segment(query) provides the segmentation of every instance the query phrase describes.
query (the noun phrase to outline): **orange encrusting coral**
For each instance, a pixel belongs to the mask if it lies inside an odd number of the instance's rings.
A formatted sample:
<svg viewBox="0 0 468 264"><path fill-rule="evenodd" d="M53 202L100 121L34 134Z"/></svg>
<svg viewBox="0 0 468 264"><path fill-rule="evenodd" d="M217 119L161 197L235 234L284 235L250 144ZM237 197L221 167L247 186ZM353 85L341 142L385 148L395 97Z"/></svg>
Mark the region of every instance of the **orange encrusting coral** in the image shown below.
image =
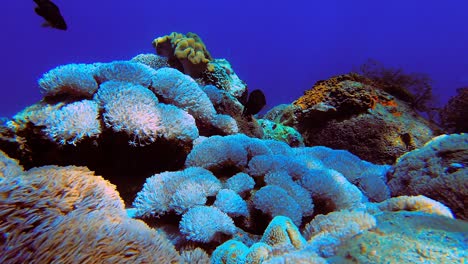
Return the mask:
<svg viewBox="0 0 468 264"><path fill-rule="evenodd" d="M341 75L335 76L327 80L316 82L312 89L306 91L302 97L293 102L293 104L299 106L303 109L308 109L320 103L324 103L331 106L338 108L341 106L349 107L363 110L364 109L371 109L375 107L377 95L371 86L368 86L369 81L359 75L351 73L352 74Z"/></svg>

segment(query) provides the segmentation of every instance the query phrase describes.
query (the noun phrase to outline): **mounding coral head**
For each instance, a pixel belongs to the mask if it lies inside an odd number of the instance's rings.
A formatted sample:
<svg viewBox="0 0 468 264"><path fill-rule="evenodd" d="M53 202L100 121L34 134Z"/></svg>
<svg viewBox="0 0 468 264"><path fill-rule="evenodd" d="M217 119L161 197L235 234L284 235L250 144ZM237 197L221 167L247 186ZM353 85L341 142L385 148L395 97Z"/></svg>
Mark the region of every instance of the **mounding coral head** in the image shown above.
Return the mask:
<svg viewBox="0 0 468 264"><path fill-rule="evenodd" d="M194 78L199 78L204 70L213 71L214 67L208 63L213 59L207 50L205 45L198 35L190 32L185 34L174 32L169 35L157 38L153 40L152 44L158 55L167 57L169 65Z"/></svg>

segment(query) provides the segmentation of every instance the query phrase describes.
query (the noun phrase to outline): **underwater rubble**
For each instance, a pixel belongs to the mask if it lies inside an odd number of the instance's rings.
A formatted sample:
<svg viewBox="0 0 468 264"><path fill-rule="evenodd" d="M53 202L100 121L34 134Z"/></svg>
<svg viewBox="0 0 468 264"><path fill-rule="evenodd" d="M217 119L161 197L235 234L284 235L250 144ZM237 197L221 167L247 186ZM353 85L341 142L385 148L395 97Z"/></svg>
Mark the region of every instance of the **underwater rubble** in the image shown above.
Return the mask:
<svg viewBox="0 0 468 264"><path fill-rule="evenodd" d="M462 133L437 136L441 130L421 117L401 100L369 84L361 75L340 75L318 83L292 104L276 106L262 118L243 115L248 89L226 60L212 58L200 37L193 33L183 34L175 32L152 41L157 54L140 54L129 60L58 66L43 75L38 84L45 98L0 123L0 263L371 263L462 263L467 260L468 225L465 206L468 195L468 134Z"/></svg>

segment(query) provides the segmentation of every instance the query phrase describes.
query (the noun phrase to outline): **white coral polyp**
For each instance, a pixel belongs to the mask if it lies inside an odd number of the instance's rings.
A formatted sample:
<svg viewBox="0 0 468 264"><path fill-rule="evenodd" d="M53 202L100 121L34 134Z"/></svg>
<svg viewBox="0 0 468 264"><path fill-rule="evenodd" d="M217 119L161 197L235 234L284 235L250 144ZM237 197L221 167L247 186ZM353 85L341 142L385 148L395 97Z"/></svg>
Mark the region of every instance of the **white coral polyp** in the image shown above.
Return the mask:
<svg viewBox="0 0 468 264"><path fill-rule="evenodd" d="M76 102L65 106L58 110L52 111L43 124L47 127L43 130L51 139L62 144L75 144L86 138L98 137L101 132L101 126L98 117L99 115L98 106L94 101L86 100Z"/></svg>

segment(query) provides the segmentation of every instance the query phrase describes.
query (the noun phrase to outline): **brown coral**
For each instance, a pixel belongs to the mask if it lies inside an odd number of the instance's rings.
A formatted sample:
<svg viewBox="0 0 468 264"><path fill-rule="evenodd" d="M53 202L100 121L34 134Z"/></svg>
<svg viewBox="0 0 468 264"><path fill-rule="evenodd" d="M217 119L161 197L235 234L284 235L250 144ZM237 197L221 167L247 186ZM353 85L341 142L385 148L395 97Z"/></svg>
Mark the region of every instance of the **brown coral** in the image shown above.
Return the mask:
<svg viewBox="0 0 468 264"><path fill-rule="evenodd" d="M76 263L172 263L178 261L178 254L167 239L141 222L127 217L123 203L113 185L84 167L67 166L69 167L45 166L27 171L18 175L4 178L0 187L0 232L2 239L0 245L0 263L7 263Z"/></svg>
<svg viewBox="0 0 468 264"><path fill-rule="evenodd" d="M205 70L214 71L213 66L209 62L213 60L204 43L198 35L190 32L185 35L177 32L174 32L169 35L157 38L153 40L152 44L158 54L167 57L169 65L194 78L199 78Z"/></svg>
<svg viewBox="0 0 468 264"><path fill-rule="evenodd" d="M327 80L318 81L311 90L306 91L304 95L294 102L294 105L298 105L303 109L309 109L318 104L324 104L339 111L350 114L363 112L370 108L373 108L376 102L377 95L370 86L364 85L363 78L355 74L349 74L347 75L341 75L333 77Z"/></svg>

